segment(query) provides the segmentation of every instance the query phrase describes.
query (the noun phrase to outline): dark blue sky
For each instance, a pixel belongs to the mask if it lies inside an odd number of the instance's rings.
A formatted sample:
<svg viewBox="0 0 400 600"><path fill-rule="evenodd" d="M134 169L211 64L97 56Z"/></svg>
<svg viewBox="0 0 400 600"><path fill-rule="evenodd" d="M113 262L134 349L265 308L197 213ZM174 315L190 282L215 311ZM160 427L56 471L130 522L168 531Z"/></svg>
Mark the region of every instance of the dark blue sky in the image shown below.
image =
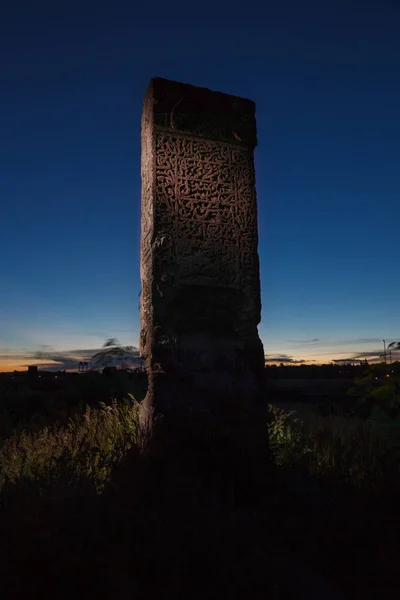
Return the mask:
<svg viewBox="0 0 400 600"><path fill-rule="evenodd" d="M281 2L187 2L31 3L3 10L0 20L0 186L1 212L0 369L28 363L39 349L50 359L98 348L107 337L116 336L124 343L139 343L140 129L142 97L151 77L160 76L250 98L256 101L259 145L256 151L263 317L259 330L269 356L325 360L381 351L381 340L400 338L398 256L398 228L400 213L400 6L395 0Z"/></svg>

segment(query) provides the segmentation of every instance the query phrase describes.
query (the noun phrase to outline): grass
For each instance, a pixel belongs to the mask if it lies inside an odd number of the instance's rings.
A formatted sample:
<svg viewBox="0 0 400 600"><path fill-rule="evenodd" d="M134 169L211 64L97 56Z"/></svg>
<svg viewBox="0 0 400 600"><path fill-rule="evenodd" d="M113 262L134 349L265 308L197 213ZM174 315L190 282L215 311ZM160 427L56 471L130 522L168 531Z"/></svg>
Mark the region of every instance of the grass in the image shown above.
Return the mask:
<svg viewBox="0 0 400 600"><path fill-rule="evenodd" d="M271 501L279 507L272 519L269 504L247 503L235 500L240 509L232 508L214 481L198 476L198 472L187 473L177 467L167 469L164 463L147 463L137 460L138 428L138 404L129 394L127 399L85 407L81 414L56 424L49 415L48 424L40 429L27 427L4 440L0 448L0 515L2 560L12 565L7 580L15 595L2 593L8 597L24 597L27 590L36 597L134 597L204 597L214 589L216 597L298 597L294 595L274 596L276 567L269 562L276 551L270 533L270 521L284 523L296 545L300 531L308 535L299 503L278 490ZM314 476L327 478L336 484L346 482L364 489L376 488L384 478L397 472L393 456L394 443L377 425L357 419L313 414L305 404L299 412L271 405L268 429L273 456L279 466L300 468ZM313 527L333 536L335 527L330 530L323 514ZM275 561L283 570L277 581L286 581L284 555ZM56 593L48 586L55 573L59 586ZM362 564L375 540L372 536L372 542L357 560ZM217 441L209 437L210 454L215 451ZM358 540L356 529L354 547L345 555L348 563ZM326 535L317 554L321 554L328 542ZM345 553L341 545L332 560ZM359 582L366 578L360 568ZM312 524L317 517L313 507Z"/></svg>
<svg viewBox="0 0 400 600"><path fill-rule="evenodd" d="M147 388L147 379L145 374L137 378L133 378L128 372L120 371L115 376L110 378L96 372L89 372L81 376L77 374L62 374L56 379L39 379L31 381L25 377L0 377L0 444L16 432L39 431L56 423L64 426L68 424L71 418L82 415L86 406L98 407L100 402L109 404L113 398L120 402L131 394L139 401L145 396Z"/></svg>
<svg viewBox="0 0 400 600"><path fill-rule="evenodd" d="M60 480L67 478L71 486L76 485L83 479L90 481L97 491L101 492L108 481L114 467L138 440L138 405L131 396L128 401L118 403L114 400L109 406L101 402L98 408L87 406L84 414L70 419L67 426L60 426L56 423L37 431L25 431L17 433L5 440L0 450L0 491L20 484L39 483L48 488Z"/></svg>
<svg viewBox="0 0 400 600"><path fill-rule="evenodd" d="M399 471L397 440L392 436L388 436L383 428L371 421L337 415L322 416L308 412L301 419L295 410L285 410L274 405L268 405L271 417L268 427L271 450L276 464L285 467L296 467L310 475L343 485L348 485L373 492L377 490L388 481L397 479Z"/></svg>
<svg viewBox="0 0 400 600"><path fill-rule="evenodd" d="M18 431L3 441L0 451L0 497L6 498L5 490L14 489L20 485L38 484L41 489L54 488L61 481L67 481L71 490L85 480L100 494L110 480L114 467L119 464L130 449L138 444L138 404L129 393L125 401L112 400L111 404L99 403L98 408L86 406L84 413L70 418L67 424L52 423L38 430L34 428ZM309 475L335 483L373 491L398 475L399 430L381 427L370 421L337 415L320 416L307 407L300 407L299 411L269 404L270 420L268 426L270 447L275 463L282 467L300 469Z"/></svg>

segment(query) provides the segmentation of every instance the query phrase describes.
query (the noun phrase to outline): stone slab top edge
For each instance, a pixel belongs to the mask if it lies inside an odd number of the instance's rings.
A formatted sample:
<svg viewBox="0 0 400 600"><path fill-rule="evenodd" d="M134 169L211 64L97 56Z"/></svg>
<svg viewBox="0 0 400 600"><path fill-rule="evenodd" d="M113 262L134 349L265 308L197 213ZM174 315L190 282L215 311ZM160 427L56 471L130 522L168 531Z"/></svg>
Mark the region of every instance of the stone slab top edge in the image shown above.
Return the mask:
<svg viewBox="0 0 400 600"><path fill-rule="evenodd" d="M237 145L252 149L257 145L257 138L255 114L255 104L252 100L208 89L159 77L153 77L150 81L144 97L144 104L152 102L153 117L155 126L169 131L188 135Z"/></svg>

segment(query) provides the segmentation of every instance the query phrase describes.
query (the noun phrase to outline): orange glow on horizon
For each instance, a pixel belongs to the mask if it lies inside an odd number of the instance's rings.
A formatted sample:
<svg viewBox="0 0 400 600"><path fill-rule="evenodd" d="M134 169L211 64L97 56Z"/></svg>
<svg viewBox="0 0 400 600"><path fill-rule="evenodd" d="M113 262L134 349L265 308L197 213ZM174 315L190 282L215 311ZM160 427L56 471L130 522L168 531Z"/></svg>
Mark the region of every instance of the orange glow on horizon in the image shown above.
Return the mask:
<svg viewBox="0 0 400 600"><path fill-rule="evenodd" d="M37 365L39 369L45 365L50 365L52 361L45 361L35 360L33 361L28 359L25 361L17 360L11 357L8 359L3 359L0 363L0 373L4 373L16 371L23 372L28 372L28 364L32 364ZM61 364L59 366L59 370L65 370ZM54 362L51 367L56 367L58 363ZM71 371L70 369L67 371Z"/></svg>

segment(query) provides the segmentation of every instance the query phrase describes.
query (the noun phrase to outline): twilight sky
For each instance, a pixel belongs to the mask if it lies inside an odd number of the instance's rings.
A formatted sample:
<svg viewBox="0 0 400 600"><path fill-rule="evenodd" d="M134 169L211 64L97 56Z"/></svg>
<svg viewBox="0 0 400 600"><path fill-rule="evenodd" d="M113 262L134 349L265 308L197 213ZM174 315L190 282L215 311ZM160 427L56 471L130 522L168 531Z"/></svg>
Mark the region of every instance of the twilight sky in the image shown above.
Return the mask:
<svg viewBox="0 0 400 600"><path fill-rule="evenodd" d="M382 351L382 337L389 341L400 339L398 252L400 209L400 4L395 0L302 0L258 1L147 2L38 2L3 8L0 17L0 242L1 270L0 295L0 371L23 369L30 363L69 369L95 352L108 337L117 337L123 344L139 344L140 126L142 97L151 77L165 77L253 99L256 103L259 145L255 154L258 202L263 313L259 329L267 356L282 361L313 360L320 362L358 356L375 356Z"/></svg>

